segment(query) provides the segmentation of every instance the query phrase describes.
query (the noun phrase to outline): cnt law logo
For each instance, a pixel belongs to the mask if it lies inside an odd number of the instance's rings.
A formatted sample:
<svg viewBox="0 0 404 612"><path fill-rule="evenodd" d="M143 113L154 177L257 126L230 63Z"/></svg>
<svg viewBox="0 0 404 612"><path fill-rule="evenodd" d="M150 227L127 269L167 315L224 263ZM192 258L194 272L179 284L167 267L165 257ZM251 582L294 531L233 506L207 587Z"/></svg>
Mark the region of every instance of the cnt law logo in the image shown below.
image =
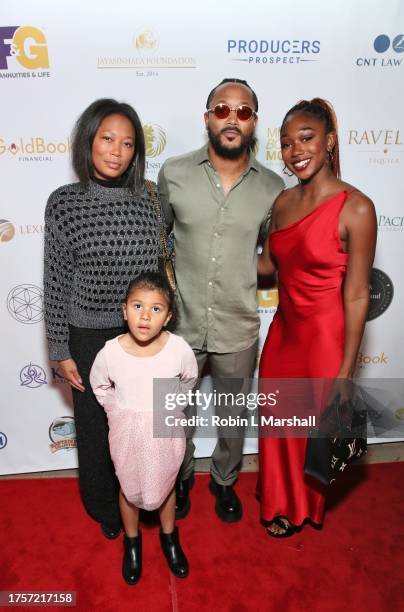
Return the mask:
<svg viewBox="0 0 404 612"><path fill-rule="evenodd" d="M49 68L49 59L47 41L43 32L36 27L29 25L23 26L4 26L0 27L0 78L45 78L50 77ZM26 69L21 72L21 68Z"/></svg>
<svg viewBox="0 0 404 612"><path fill-rule="evenodd" d="M391 68L399 68L402 66L404 49L404 34L396 34L392 36L385 34L381 34L375 37L371 48L370 46L368 55L357 57L354 63L361 68L378 68L382 69Z"/></svg>

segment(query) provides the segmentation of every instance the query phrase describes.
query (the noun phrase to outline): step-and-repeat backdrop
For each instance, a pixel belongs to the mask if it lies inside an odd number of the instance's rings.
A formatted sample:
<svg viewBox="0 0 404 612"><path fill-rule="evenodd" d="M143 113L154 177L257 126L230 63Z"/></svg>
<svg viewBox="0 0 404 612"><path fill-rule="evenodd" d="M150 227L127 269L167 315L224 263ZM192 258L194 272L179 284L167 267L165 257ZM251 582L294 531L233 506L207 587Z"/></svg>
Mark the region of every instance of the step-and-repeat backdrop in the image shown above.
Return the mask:
<svg viewBox="0 0 404 612"><path fill-rule="evenodd" d="M403 200L404 134L402 103L404 76L404 4L399 0L339 0L333 3L320 0L271 2L260 0L249 2L205 0L200 3L178 0L135 3L131 0L50 1L3 0L0 16L0 161L1 183L0 220L0 293L1 353L0 472L4 474L66 468L77 466L74 423L69 388L61 377L57 363L48 361L43 318L42 260L44 209L48 196L56 187L75 180L70 165L70 132L78 116L95 98L113 97L134 105L143 122L147 145L147 174L154 180L165 158L200 147L207 140L202 117L208 91L226 76L247 79L259 97L258 160L282 176L278 129L284 114L299 99L320 96L332 101L338 115L343 178L368 194L375 201L379 230L377 254L372 277L372 306L358 361L358 373L365 378L399 378L402 374L403 329L399 306L403 296L404 224ZM260 341L261 347L277 304L277 290L260 290L258 300L262 321ZM213 440L197 439L197 456L210 455ZM246 441L245 452L255 452L256 440Z"/></svg>

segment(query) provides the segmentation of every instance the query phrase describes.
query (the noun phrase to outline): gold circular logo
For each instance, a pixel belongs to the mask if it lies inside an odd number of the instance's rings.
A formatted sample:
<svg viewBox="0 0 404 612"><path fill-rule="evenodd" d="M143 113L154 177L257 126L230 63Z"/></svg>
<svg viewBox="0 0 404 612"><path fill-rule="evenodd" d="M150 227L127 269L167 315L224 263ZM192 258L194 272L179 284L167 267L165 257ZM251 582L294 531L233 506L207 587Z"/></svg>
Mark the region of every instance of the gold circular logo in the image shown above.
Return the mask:
<svg viewBox="0 0 404 612"><path fill-rule="evenodd" d="M400 420L404 420L404 407L397 409L395 413L396 418Z"/></svg>
<svg viewBox="0 0 404 612"><path fill-rule="evenodd" d="M9 221L0 219L0 242L5 242L9 241L13 238L15 234L15 230L13 225Z"/></svg>
<svg viewBox="0 0 404 612"><path fill-rule="evenodd" d="M138 51L148 52L157 51L159 44L157 36L152 30L146 29L136 35L134 43L135 46Z"/></svg>
<svg viewBox="0 0 404 612"><path fill-rule="evenodd" d="M166 144L166 136L164 131L159 125L153 124L145 124L143 128L145 139L146 157L156 157L160 155L164 151Z"/></svg>

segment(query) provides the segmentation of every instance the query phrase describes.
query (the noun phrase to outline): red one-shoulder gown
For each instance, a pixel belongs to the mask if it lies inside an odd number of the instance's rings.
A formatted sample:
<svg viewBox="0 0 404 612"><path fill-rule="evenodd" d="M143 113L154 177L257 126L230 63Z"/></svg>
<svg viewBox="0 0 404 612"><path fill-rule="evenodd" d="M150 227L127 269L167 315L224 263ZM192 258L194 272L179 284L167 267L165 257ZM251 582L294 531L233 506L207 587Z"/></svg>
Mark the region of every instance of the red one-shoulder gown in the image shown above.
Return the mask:
<svg viewBox="0 0 404 612"><path fill-rule="evenodd" d="M348 194L346 190L335 195L298 221L280 230L272 232L269 238L270 251L276 262L278 270L279 305L270 328L262 351L259 374L261 379L270 378L332 378L336 376L342 363L344 343L344 313L342 287L347 265L348 255L343 252L338 230L338 219ZM322 524L324 509L325 488L314 480L304 475L304 467L307 438L264 438L259 439L259 476L258 489L261 506L261 517L268 522L277 516L286 516L293 525L301 525L306 518L317 524Z"/></svg>

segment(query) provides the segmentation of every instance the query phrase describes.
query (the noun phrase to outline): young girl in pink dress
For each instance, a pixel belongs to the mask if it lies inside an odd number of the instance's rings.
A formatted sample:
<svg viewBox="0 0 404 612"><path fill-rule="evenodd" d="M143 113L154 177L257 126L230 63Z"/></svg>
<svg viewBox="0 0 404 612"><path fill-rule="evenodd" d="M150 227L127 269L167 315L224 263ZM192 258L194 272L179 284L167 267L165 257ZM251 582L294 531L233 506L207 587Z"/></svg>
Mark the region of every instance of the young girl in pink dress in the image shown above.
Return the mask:
<svg viewBox="0 0 404 612"><path fill-rule="evenodd" d="M161 437L153 437L153 379L178 379L176 389L185 392L193 387L196 381L198 370L194 352L182 338L163 329L174 316L174 296L166 280L158 273L144 273L130 283L123 307L123 314L129 328L128 332L107 342L94 361L90 376L90 382L97 400L103 406L108 418L110 452L120 485L119 506L125 531L122 573L126 582L132 585L137 583L141 576L142 560L141 533L139 529L139 508L150 510L159 509L161 526L160 535L161 546L171 571L176 576L182 578L188 576L188 563L179 541L178 529L175 525L175 481L184 456L185 448L185 437L173 433L171 437L168 426Z"/></svg>

